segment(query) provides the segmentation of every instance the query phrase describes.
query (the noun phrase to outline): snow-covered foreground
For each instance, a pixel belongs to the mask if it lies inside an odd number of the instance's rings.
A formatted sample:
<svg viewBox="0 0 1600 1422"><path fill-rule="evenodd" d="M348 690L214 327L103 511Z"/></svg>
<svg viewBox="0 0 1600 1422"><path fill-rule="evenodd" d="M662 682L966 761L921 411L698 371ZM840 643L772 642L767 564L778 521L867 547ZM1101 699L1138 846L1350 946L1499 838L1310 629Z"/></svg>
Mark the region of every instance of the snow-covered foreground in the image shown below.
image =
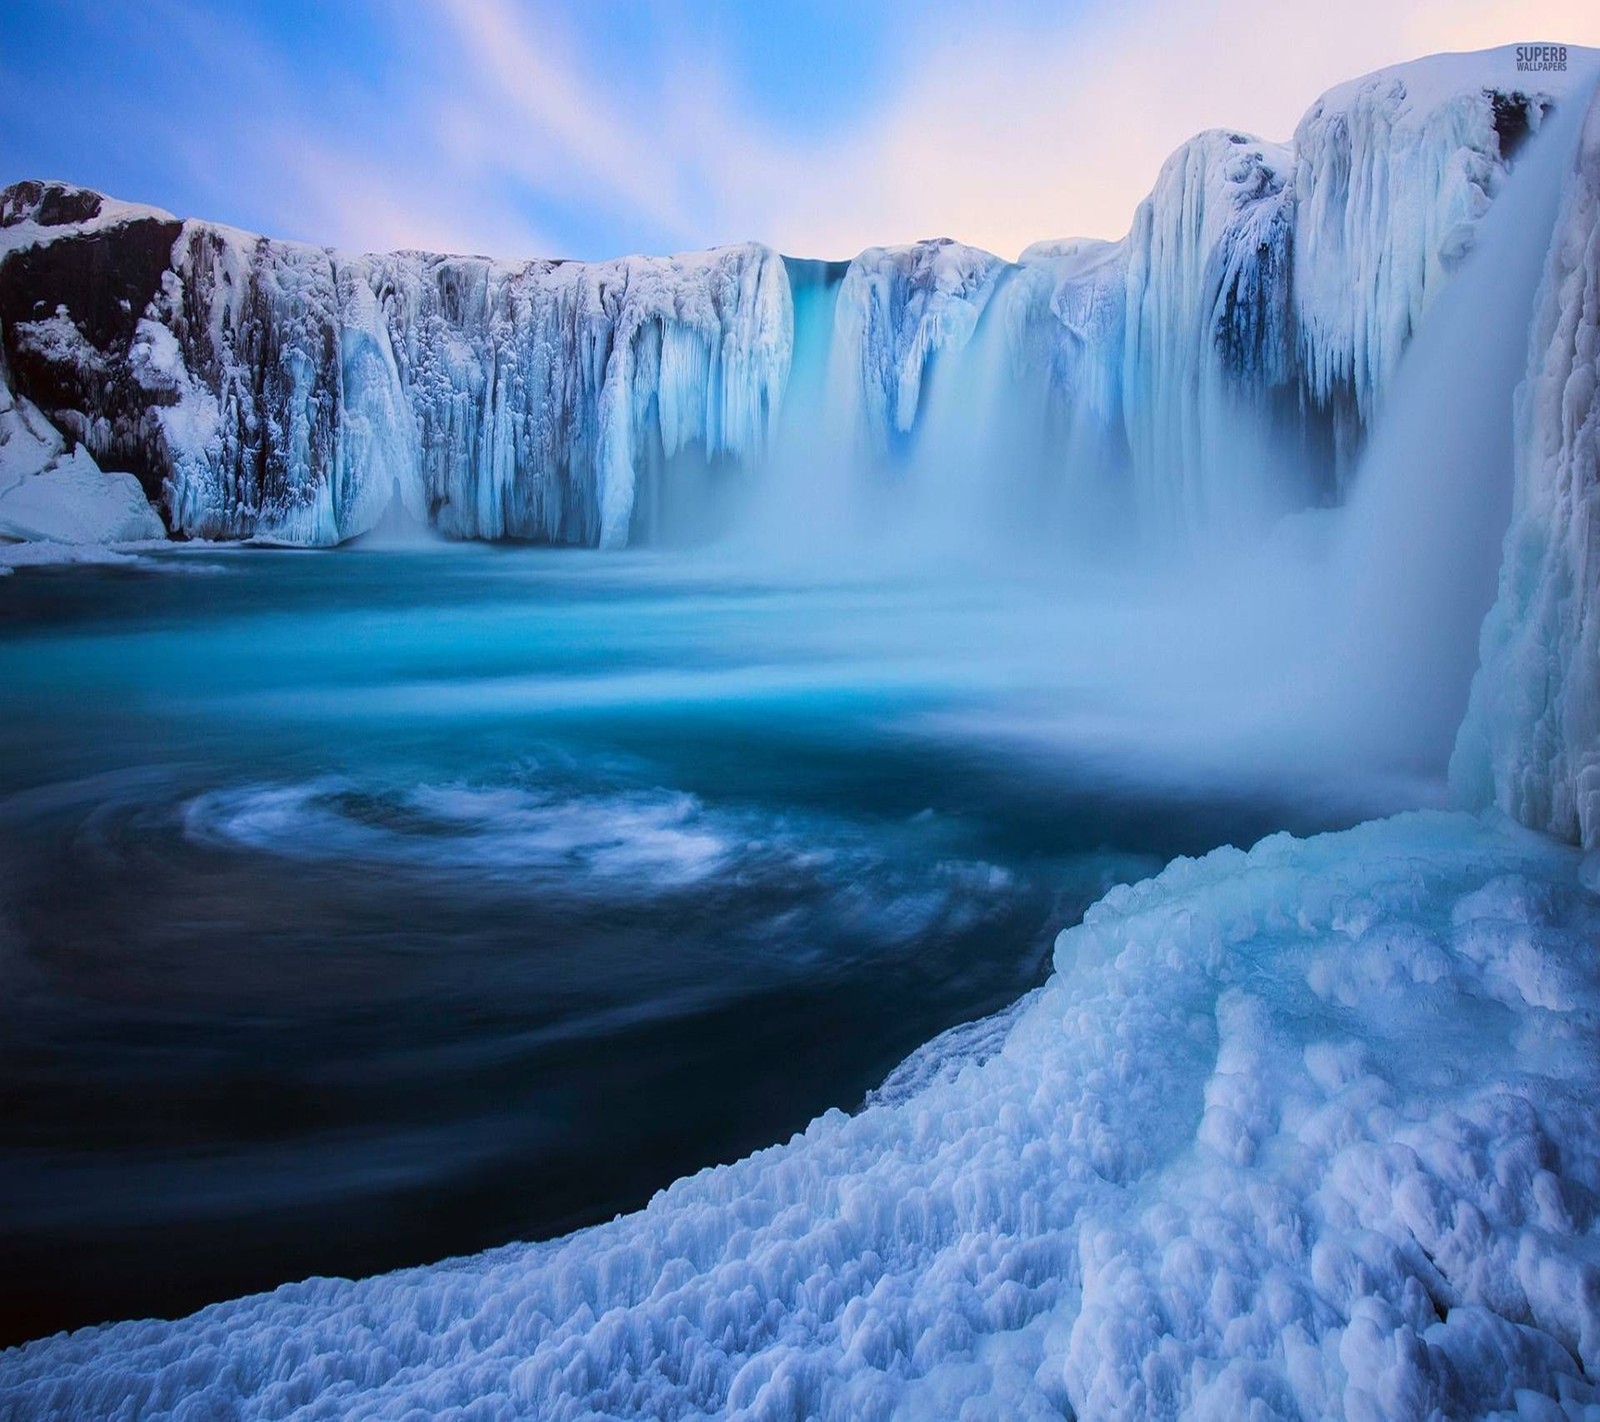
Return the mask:
<svg viewBox="0 0 1600 1422"><path fill-rule="evenodd" d="M1110 895L1059 940L1054 978L1009 1013L929 1044L855 1117L830 1112L789 1143L677 1183L639 1214L557 1241L355 1283L316 1279L170 1323L136 1322L39 1341L0 1359L0 1414L33 1417L543 1417L618 1416L1255 1417L1600 1416L1600 1062L1594 1049L1600 981L1594 865L1577 851L1501 822L1421 812L1306 841L1276 835L1247 854L1227 848Z"/></svg>

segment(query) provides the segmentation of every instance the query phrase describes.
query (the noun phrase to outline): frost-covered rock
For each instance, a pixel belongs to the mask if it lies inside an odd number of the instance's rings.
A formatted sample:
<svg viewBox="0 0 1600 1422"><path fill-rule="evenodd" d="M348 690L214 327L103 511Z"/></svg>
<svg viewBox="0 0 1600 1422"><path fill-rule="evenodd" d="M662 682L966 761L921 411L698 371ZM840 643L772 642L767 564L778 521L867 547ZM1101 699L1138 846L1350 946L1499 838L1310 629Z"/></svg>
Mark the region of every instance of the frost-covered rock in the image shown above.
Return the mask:
<svg viewBox="0 0 1600 1422"><path fill-rule="evenodd" d="M165 538L166 529L146 498L137 479L127 473L104 473L82 445L67 453L61 434L30 401L13 393L7 364L0 350L0 542L45 540L76 544L100 544Z"/></svg>
<svg viewBox="0 0 1600 1422"><path fill-rule="evenodd" d="M517 1247L356 1283L318 1278L175 1322L132 1322L46 1339L0 1356L0 1412L19 1416L442 1417L1003 1417L1398 1418L1581 1415L1600 1401L1600 1059L1600 901L1580 884L1580 854L1527 832L1462 816L1418 814L1304 842L1277 835L1247 854L1227 848L1112 894L1057 942L1055 976L991 1031L958 1033L854 1117L831 1112L788 1143L677 1183L638 1213L550 1244Z"/></svg>
<svg viewBox="0 0 1600 1422"><path fill-rule="evenodd" d="M60 433L30 401L17 397L12 389L4 354L0 349L0 495L27 476L36 475L63 452L63 441Z"/></svg>
<svg viewBox="0 0 1600 1422"><path fill-rule="evenodd" d="M1496 602L1482 628L1481 663L1451 766L1457 793L1471 804L1495 803L1525 823L1592 847L1600 842L1600 397L1600 105L1599 100L1591 106L1552 244L1530 336L1529 370L1517 399L1515 495Z"/></svg>
<svg viewBox="0 0 1600 1422"><path fill-rule="evenodd" d="M972 337L1004 262L990 253L946 238L899 247L869 249L850 263L838 293L831 360L843 390L846 415L856 434L873 454L884 454L915 427L921 406L923 383L931 362L940 352L959 352Z"/></svg>

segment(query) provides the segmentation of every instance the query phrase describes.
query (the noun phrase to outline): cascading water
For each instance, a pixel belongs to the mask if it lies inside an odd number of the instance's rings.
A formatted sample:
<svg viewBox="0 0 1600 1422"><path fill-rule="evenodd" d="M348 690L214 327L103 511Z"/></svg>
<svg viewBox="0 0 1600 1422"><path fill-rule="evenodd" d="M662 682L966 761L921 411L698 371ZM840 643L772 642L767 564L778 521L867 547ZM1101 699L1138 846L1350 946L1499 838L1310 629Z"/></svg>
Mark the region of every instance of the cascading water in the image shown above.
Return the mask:
<svg viewBox="0 0 1600 1422"><path fill-rule="evenodd" d="M793 314L793 342L789 376L773 440L730 541L735 553L759 558L782 557L803 549L814 555L839 539L850 492L850 445L845 433L838 374L831 359L837 303L848 263L785 257L783 261L790 285Z"/></svg>
<svg viewBox="0 0 1600 1422"><path fill-rule="evenodd" d="M1476 245L1414 336L1372 435L1330 571L1332 587L1349 610L1330 658L1350 692L1351 729L1359 738L1376 737L1396 754L1433 767L1443 763L1462 717L1477 656L1478 630L1492 602L1512 500L1514 394L1527 369L1530 319L1557 212L1590 101L1587 91L1557 109L1540 128L1479 230Z"/></svg>

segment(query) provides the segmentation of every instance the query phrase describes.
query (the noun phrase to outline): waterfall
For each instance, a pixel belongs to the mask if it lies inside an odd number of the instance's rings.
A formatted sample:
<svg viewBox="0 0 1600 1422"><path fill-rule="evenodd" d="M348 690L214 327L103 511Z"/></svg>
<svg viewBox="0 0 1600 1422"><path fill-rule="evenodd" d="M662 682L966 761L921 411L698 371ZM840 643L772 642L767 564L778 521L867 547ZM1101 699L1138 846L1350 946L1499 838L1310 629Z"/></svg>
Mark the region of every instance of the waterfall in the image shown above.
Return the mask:
<svg viewBox="0 0 1600 1422"><path fill-rule="evenodd" d="M1388 739L1398 752L1435 766L1447 755L1466 707L1482 621L1493 600L1513 494L1513 398L1528 366L1530 322L1560 199L1589 104L1577 98L1556 110L1541 127L1478 232L1477 243L1412 340L1372 434L1332 566L1333 586L1349 602L1344 627L1330 655L1359 701L1351 710L1356 730Z"/></svg>

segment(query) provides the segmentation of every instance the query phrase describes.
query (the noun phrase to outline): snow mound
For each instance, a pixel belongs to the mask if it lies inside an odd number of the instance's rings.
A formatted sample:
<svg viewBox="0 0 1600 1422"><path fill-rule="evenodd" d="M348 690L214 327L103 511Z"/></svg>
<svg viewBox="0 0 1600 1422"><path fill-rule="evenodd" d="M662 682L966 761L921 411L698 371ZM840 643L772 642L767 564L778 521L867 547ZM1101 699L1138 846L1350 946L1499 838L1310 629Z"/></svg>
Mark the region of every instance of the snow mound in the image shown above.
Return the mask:
<svg viewBox="0 0 1600 1422"><path fill-rule="evenodd" d="M1114 891L1057 943L1055 976L990 1034L958 1034L949 1071L922 1060L853 1118L832 1111L788 1143L677 1183L637 1214L545 1245L521 1246L356 1283L319 1278L169 1322L134 1322L46 1339L0 1357L0 1413L34 1417L795 1417L1364 1418L1592 1416L1600 1403L1600 1059L1600 900L1582 886L1580 853L1503 823L1430 812L1301 842L1285 836L1172 864L1156 879Z"/></svg>
<svg viewBox="0 0 1600 1422"><path fill-rule="evenodd" d="M55 457L40 471L0 487L0 540L46 540L76 544L106 544L163 539L167 533L161 521L148 502L136 478L129 473L103 472L81 445L69 455Z"/></svg>

